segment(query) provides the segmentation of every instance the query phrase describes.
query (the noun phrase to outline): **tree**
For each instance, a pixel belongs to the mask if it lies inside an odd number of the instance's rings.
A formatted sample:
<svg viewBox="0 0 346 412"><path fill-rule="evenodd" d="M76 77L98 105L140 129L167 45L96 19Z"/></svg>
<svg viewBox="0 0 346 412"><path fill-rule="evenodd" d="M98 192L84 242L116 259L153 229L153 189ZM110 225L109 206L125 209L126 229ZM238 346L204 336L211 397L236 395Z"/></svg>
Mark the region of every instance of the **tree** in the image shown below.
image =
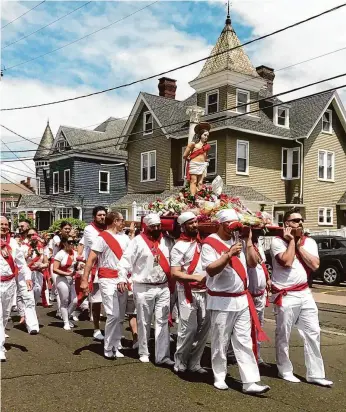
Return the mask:
<svg viewBox="0 0 346 412"><path fill-rule="evenodd" d="M12 223L13 227L12 230L15 231L18 227L18 223L22 220L27 220L30 222L30 226L33 227L34 227L34 221L32 218L25 216L27 215L23 212L22 211L19 215L19 219L18 220L18 216L14 216Z"/></svg>
<svg viewBox="0 0 346 412"><path fill-rule="evenodd" d="M48 232L52 233L58 231L56 230L60 230L60 226L61 222L65 221L69 222L74 229L77 229L82 230L86 227L87 223L81 220L73 218L64 218L66 219L61 219L57 220L49 227Z"/></svg>

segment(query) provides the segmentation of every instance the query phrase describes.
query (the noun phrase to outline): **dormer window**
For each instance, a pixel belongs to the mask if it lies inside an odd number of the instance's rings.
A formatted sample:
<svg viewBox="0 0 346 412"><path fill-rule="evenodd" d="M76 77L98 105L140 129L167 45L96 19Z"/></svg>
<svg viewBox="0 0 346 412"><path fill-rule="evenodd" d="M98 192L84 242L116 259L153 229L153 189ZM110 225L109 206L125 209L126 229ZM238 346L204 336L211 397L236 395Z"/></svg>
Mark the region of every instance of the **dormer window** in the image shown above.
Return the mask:
<svg viewBox="0 0 346 412"><path fill-rule="evenodd" d="M218 90L214 90L206 93L206 112L207 114L211 114L215 113L219 111L219 92Z"/></svg>
<svg viewBox="0 0 346 412"><path fill-rule="evenodd" d="M56 145L56 149L60 151L62 151L66 149L67 148L67 144L66 140L62 139L63 140L59 140Z"/></svg>
<svg viewBox="0 0 346 412"><path fill-rule="evenodd" d="M332 111L330 110L326 110L322 118L322 128L323 132L331 134L332 132Z"/></svg>
<svg viewBox="0 0 346 412"><path fill-rule="evenodd" d="M153 117L151 113L151 112L147 111L149 112L144 112L143 117L143 128L144 134L152 134L153 132Z"/></svg>
<svg viewBox="0 0 346 412"><path fill-rule="evenodd" d="M274 107L274 124L280 127L289 128L289 110L287 107L277 106L278 107Z"/></svg>
<svg viewBox="0 0 346 412"><path fill-rule="evenodd" d="M237 105L236 111L239 113L245 113L249 112L250 93L249 91L237 89L236 92L236 107Z"/></svg>

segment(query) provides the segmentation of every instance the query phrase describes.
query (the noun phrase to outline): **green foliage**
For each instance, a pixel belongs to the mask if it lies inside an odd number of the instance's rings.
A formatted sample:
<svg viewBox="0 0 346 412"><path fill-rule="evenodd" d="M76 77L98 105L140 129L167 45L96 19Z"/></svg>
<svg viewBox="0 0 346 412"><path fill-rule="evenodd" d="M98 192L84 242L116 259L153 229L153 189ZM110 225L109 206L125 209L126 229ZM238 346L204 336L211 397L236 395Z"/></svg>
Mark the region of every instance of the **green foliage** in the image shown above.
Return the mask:
<svg viewBox="0 0 346 412"><path fill-rule="evenodd" d="M14 216L12 224L13 228L11 229L15 231L17 229L19 221L24 220L29 220L31 228L32 227L34 227L34 220L32 218L28 217L25 216L27 215L23 212L22 211L19 215L19 220L17 216Z"/></svg>
<svg viewBox="0 0 346 412"><path fill-rule="evenodd" d="M57 220L52 224L48 230L49 233L52 233L58 230L60 230L60 225L62 221L66 221L70 223L74 229L83 229L86 227L87 223L81 220L73 218L67 218L65 219L61 219Z"/></svg>

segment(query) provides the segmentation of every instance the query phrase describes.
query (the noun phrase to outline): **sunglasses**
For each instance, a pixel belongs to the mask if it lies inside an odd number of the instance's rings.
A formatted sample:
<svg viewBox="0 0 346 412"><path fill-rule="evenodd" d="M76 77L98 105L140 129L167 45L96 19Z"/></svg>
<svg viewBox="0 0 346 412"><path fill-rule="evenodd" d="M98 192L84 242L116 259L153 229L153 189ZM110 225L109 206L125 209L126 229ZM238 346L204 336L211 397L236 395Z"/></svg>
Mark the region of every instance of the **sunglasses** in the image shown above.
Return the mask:
<svg viewBox="0 0 346 412"><path fill-rule="evenodd" d="M288 222L300 223L300 222L304 223L304 219L302 218L297 218L293 219L289 219Z"/></svg>
<svg viewBox="0 0 346 412"><path fill-rule="evenodd" d="M67 241L67 244L72 245L76 244L76 242L74 241Z"/></svg>

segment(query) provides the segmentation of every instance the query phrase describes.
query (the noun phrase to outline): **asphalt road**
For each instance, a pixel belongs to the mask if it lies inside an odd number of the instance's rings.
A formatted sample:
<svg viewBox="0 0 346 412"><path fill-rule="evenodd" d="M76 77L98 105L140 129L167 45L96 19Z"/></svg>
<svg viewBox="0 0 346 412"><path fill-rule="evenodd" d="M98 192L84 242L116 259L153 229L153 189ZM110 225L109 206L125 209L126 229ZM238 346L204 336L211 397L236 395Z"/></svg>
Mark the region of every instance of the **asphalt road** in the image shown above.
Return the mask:
<svg viewBox="0 0 346 412"><path fill-rule="evenodd" d="M336 333L322 333L322 351L324 358L327 377L335 382L334 388L323 388L304 382L305 372L302 343L296 332L293 333L290 352L296 375L301 377L303 382L299 384L290 384L277 378L275 363L274 340L274 324L269 310L267 314L268 319L265 328L272 340L263 346L262 355L272 368L261 370L262 381L271 386L272 390L264 396L253 397L242 393L237 366L229 366L228 391L217 391L212 385L212 372L204 379L191 375L179 378L170 369L160 368L152 364L142 364L138 361L136 353L130 349L124 350L126 357L120 360L108 361L102 357L102 345L92 340L91 324L87 321L79 322L78 327L72 332L67 332L62 329L62 322L54 318L55 310L38 308L39 319L42 326L39 336L32 336L15 326L9 331L10 337L6 342L8 362L1 364L2 384L2 412L31 411L109 411L172 412L186 410L190 412L209 411L232 411L243 412L247 411L266 412L276 411L285 412L323 412L327 411L340 412L345 410L346 380L346 312L344 307L332 306L320 307L320 318L323 329L331 325ZM210 352L207 347L203 361L204 366L210 367ZM130 342L125 339L124 346ZM124 334L129 338L129 331Z"/></svg>

